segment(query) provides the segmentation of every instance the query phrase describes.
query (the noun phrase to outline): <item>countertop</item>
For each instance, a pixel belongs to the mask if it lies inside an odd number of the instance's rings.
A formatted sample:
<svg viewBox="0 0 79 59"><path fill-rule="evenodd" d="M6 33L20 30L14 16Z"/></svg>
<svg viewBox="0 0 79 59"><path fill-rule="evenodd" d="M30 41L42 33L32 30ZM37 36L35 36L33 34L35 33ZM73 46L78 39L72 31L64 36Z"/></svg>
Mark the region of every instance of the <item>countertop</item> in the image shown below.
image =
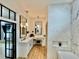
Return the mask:
<svg viewBox="0 0 79 59"><path fill-rule="evenodd" d="M25 38L24 40L20 40L20 43L27 43L31 40L33 40L33 38Z"/></svg>

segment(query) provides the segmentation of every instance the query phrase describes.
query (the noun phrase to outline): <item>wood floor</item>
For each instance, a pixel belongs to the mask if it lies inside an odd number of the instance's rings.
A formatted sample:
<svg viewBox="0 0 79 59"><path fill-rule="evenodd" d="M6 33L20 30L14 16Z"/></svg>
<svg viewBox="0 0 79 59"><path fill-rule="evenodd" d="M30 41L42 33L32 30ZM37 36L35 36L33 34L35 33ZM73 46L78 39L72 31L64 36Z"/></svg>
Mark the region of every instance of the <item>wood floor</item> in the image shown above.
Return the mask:
<svg viewBox="0 0 79 59"><path fill-rule="evenodd" d="M30 53L29 54L27 59L46 59L47 57L47 51L46 47L42 47L41 45L35 45L32 49Z"/></svg>

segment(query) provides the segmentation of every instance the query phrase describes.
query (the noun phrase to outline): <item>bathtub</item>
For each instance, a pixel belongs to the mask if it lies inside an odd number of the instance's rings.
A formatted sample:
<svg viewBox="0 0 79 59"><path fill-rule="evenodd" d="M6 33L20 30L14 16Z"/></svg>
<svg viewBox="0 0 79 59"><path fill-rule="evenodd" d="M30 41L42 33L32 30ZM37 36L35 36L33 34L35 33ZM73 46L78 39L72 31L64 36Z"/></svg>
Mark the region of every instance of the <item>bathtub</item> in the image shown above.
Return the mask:
<svg viewBox="0 0 79 59"><path fill-rule="evenodd" d="M75 53L64 51L58 51L59 57L59 59L79 59L79 57L74 54Z"/></svg>

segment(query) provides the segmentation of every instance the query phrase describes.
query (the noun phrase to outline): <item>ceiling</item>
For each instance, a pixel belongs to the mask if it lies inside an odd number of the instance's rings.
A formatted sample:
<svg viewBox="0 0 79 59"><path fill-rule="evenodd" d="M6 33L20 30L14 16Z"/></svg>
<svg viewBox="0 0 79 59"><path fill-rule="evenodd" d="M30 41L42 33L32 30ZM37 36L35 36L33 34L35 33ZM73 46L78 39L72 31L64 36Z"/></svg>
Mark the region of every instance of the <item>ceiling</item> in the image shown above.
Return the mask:
<svg viewBox="0 0 79 59"><path fill-rule="evenodd" d="M69 3L69 2L72 2L72 0L1 0L4 4L6 3L9 6L9 5L12 5L11 9L13 7L15 7L15 9L16 9L21 12L25 13L26 10L28 10L29 11L29 14L30 16L47 16L48 5L50 5L50 4L56 4L56 3ZM5 3L4 2L5 2Z"/></svg>

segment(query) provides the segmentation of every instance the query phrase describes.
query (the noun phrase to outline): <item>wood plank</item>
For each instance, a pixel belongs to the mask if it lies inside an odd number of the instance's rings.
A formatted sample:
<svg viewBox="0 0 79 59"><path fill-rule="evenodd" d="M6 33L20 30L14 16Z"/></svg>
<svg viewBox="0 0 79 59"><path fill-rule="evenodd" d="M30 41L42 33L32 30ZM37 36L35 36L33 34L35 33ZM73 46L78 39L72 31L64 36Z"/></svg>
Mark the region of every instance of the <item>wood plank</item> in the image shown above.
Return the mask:
<svg viewBox="0 0 79 59"><path fill-rule="evenodd" d="M29 54L27 59L47 59L47 48L40 45L35 45L32 49L30 53Z"/></svg>

